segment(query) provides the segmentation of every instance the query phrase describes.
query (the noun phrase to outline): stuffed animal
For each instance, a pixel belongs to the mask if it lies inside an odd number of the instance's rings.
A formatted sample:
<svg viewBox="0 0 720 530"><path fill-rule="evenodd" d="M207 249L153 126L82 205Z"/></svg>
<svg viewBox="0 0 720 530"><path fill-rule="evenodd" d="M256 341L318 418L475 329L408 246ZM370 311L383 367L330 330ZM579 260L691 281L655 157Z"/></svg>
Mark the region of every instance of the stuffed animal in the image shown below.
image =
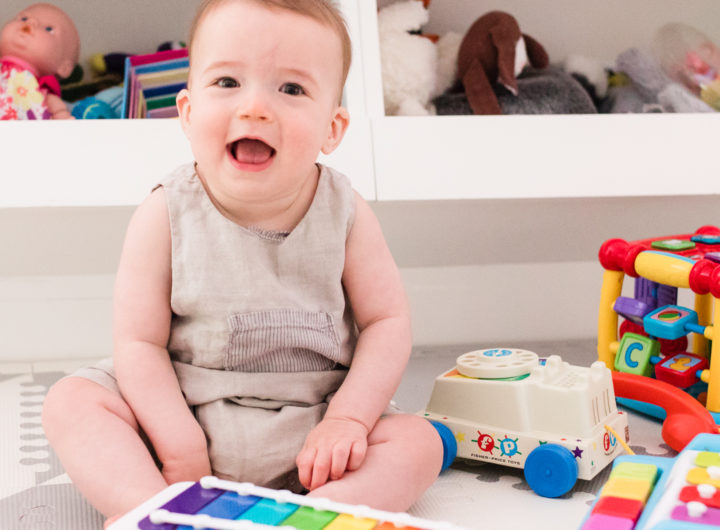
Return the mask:
<svg viewBox="0 0 720 530"><path fill-rule="evenodd" d="M416 34L429 20L428 12L422 2L415 0L406 0L382 8L378 14L378 25L385 110L387 115L425 115L430 113L427 107L435 85L437 62L437 52L433 42Z"/></svg>
<svg viewBox="0 0 720 530"><path fill-rule="evenodd" d="M494 89L495 85L500 84L516 96L518 89L516 78L528 64L539 69L545 68L549 62L548 56L542 45L531 37L522 33L516 19L510 14L499 11L492 11L479 17L464 35L458 54L457 71L474 114L503 114Z"/></svg>
<svg viewBox="0 0 720 530"><path fill-rule="evenodd" d="M123 86L116 86L101 91L93 96L87 97L77 102L72 105L72 115L78 119L120 119L124 94Z"/></svg>
<svg viewBox="0 0 720 530"><path fill-rule="evenodd" d="M378 14L378 24L385 111L387 115L427 115L436 113L430 101L451 85L456 75L456 58L462 35L450 32L440 37L421 35L420 30L429 20L428 10L429 0L405 0L383 7Z"/></svg>
<svg viewBox="0 0 720 530"><path fill-rule="evenodd" d="M68 77L72 73L79 56L79 37L75 25L66 13L54 5L43 3L28 6L0 29L0 119L50 119L72 118L65 104L60 97L60 87L58 79Z"/></svg>

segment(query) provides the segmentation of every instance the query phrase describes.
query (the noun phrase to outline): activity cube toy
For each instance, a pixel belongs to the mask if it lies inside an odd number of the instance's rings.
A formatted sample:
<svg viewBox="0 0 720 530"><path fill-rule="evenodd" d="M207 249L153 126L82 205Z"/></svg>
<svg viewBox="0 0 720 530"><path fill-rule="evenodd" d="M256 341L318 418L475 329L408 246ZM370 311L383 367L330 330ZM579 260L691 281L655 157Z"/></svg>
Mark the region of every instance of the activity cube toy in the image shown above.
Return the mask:
<svg viewBox="0 0 720 530"><path fill-rule="evenodd" d="M670 458L642 455L624 455L616 459L609 478L582 524L580 530L649 530L653 529L700 530L720 527L720 452L720 435L698 434L677 457Z"/></svg>
<svg viewBox="0 0 720 530"><path fill-rule="evenodd" d="M458 457L483 461L524 469L525 478L532 489L541 496L556 497L568 492L578 479L590 480L620 453L614 432L628 440L627 416L616 408L610 370L600 361L589 367L572 366L556 355L541 361L535 352L508 348L494 348L466 353L458 357L456 366L437 377L427 409L420 414L432 421L447 426L456 442Z"/></svg>
<svg viewBox="0 0 720 530"><path fill-rule="evenodd" d="M224 530L256 530L281 528L304 530L464 530L450 523L426 520L405 514L375 510L368 507L338 503L325 499L308 497L294 494L286 490L274 490L247 483L232 482L209 476L203 478L198 482L184 482L173 484L109 526L109 530L190 530L197 528Z"/></svg>
<svg viewBox="0 0 720 530"><path fill-rule="evenodd" d="M665 419L670 407L677 416L663 431L664 440L678 451L698 432L717 433L720 420L720 365L712 363L713 356L720 358L720 340L712 340L720 315L720 228L705 225L692 234L667 236L630 242L620 239L612 239L605 242L599 252L599 260L605 270L602 285L598 324L598 358L614 371L615 391L621 403ZM694 295L694 308L678 305L678 289L689 289ZM625 275L635 278L634 297L621 296ZM654 392L652 385L647 385L647 378L671 385L660 392ZM681 420L689 415L690 409L695 419L690 424ZM707 411L703 417L693 400L701 404ZM635 391L641 387L647 390L641 400ZM627 319L620 327L620 337L618 330L618 316ZM693 336L692 347L687 348L689 335ZM628 393L632 393L636 398L629 399Z"/></svg>

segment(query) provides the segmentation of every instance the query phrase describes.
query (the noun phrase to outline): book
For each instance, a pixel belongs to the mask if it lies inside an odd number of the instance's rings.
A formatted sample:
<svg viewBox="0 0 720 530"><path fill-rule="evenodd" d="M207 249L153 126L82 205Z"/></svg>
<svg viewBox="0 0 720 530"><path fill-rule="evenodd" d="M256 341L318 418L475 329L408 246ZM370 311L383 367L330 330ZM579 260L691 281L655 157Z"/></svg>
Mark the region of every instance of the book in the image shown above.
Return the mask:
<svg viewBox="0 0 720 530"><path fill-rule="evenodd" d="M178 116L175 107L175 99L178 92L187 86L189 63L187 49L179 49L140 55L130 56L126 60L123 106L121 116L126 119L135 119Z"/></svg>

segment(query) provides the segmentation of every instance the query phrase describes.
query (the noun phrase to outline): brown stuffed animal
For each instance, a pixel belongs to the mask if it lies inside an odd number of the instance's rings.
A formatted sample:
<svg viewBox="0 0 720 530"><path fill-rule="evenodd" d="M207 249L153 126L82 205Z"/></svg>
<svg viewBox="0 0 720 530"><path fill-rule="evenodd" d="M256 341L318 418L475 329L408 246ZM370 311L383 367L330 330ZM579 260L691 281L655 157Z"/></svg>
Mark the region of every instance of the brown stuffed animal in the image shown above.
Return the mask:
<svg viewBox="0 0 720 530"><path fill-rule="evenodd" d="M499 11L492 11L478 18L464 36L458 55L458 77L462 80L469 103L475 114L503 114L493 89L494 84L500 83L517 96L516 65L516 52L520 38L524 39L527 58L532 66L545 69L549 62L548 56L541 44L531 37L521 33L518 22L512 15Z"/></svg>

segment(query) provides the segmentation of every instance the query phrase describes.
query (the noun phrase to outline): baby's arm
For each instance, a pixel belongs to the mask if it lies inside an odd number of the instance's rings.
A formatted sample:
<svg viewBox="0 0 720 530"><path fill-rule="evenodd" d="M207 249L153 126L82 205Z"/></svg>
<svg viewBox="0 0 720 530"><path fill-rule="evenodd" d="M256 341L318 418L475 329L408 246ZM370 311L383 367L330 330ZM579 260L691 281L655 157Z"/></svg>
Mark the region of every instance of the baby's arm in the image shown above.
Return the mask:
<svg viewBox="0 0 720 530"><path fill-rule="evenodd" d="M385 241L378 221L366 202L357 195L355 221L346 246L346 259L343 281L359 330L358 342L347 378L331 401L323 421L309 434L297 460L300 480L306 487L313 489L322 485L329 479L339 479L345 471L357 469L363 461L367 447L367 437L386 408L399 384L411 352L411 338L409 310L400 275Z"/></svg>
<svg viewBox="0 0 720 530"><path fill-rule="evenodd" d="M52 119L75 119L72 115L68 109L67 105L63 102L61 98L56 95L52 94L48 94L46 97L46 102L48 109L52 115Z"/></svg>
<svg viewBox="0 0 720 530"><path fill-rule="evenodd" d="M114 365L121 392L153 446L163 466L162 474L169 483L184 480L194 480L211 473L205 436L184 400L166 348L170 331L171 253L170 226L163 188L157 188L136 211L129 225L116 279L114 302Z"/></svg>

